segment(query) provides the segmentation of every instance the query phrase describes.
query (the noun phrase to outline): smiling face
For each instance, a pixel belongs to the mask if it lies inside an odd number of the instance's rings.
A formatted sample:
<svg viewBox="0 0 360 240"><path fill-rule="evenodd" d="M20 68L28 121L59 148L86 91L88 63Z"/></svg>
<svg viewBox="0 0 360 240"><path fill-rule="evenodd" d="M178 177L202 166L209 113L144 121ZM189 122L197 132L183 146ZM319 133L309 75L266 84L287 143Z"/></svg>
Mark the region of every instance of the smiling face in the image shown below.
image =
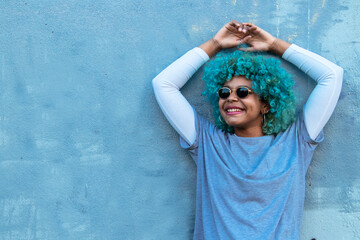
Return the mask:
<svg viewBox="0 0 360 240"><path fill-rule="evenodd" d="M235 133L237 136L250 137L254 137L263 136L262 127L262 114L268 112L268 105L261 101L258 95L253 92L249 94L244 98L239 98L236 93L236 89L243 86L247 87L251 89L252 81L248 79L243 76L235 76L229 81L225 82L223 86L232 89L231 93L229 97L225 99L219 98L219 106L220 112L223 118L228 125L234 127Z"/></svg>

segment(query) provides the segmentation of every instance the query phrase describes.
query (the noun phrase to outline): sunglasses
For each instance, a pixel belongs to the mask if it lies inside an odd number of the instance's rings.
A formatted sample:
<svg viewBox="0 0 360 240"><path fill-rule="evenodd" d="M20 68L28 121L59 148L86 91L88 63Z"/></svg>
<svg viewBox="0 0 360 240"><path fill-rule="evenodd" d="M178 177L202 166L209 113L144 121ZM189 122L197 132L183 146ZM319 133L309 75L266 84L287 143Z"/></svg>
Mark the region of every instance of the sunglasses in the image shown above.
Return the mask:
<svg viewBox="0 0 360 240"><path fill-rule="evenodd" d="M236 89L236 95L240 98L244 98L248 96L249 94L253 92L250 88L242 86ZM227 99L230 95L232 92L232 90L228 87L223 87L218 90L218 96L222 99Z"/></svg>

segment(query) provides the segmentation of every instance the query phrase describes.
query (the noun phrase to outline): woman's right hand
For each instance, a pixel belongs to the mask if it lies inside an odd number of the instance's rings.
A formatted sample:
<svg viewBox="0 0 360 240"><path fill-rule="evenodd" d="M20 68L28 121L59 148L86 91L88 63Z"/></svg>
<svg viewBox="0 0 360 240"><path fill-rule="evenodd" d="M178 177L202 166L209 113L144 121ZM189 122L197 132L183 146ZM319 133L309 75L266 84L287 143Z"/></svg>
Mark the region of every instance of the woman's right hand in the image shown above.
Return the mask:
<svg viewBox="0 0 360 240"><path fill-rule="evenodd" d="M234 20L224 25L216 34L213 38L212 40L222 49L230 48L235 47L244 42L248 40L249 40L250 36L248 36L248 32L253 32L251 31L255 30L256 26L250 27L238 22Z"/></svg>
<svg viewBox="0 0 360 240"><path fill-rule="evenodd" d="M211 57L221 50L223 49L235 47L247 40L250 37L247 32L251 29L238 22L235 20L232 21L224 25L216 34L213 38L199 46L201 48L206 52L209 57ZM241 31L238 30L241 28Z"/></svg>

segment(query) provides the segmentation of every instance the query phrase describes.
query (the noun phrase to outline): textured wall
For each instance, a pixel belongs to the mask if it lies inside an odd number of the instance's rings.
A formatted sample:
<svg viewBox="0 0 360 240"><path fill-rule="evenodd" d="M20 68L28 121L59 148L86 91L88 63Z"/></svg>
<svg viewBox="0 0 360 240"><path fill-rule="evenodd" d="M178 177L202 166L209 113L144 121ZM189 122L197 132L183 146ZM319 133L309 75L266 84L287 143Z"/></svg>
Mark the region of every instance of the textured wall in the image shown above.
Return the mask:
<svg viewBox="0 0 360 240"><path fill-rule="evenodd" d="M193 230L196 170L193 161L179 145L178 136L163 117L153 95L151 81L161 70L188 50L212 37L221 26L230 20L251 21L279 37L309 49L337 63L345 69L343 92L334 114L325 128L325 140L318 148L307 176L307 192L301 239L360 239L360 169L359 132L360 28L358 19L360 4L358 0L300 0L296 1L278 0L178 1L102 0L90 1L0 0L0 240L41 239L114 239L135 240L191 239ZM200 71L184 89L184 94L200 113L211 118L210 106L200 94L203 88ZM294 74L297 82L295 87L303 104L315 84L286 62L285 67Z"/></svg>

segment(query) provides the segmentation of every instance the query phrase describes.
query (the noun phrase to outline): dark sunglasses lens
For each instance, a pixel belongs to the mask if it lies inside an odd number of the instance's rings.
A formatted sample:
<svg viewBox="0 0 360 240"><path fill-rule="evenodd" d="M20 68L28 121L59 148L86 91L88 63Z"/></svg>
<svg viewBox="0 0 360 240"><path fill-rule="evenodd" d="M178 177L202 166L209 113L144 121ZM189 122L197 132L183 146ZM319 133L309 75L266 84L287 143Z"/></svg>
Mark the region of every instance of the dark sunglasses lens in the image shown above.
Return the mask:
<svg viewBox="0 0 360 240"><path fill-rule="evenodd" d="M219 97L224 99L230 96L230 89L226 88L221 88L218 92Z"/></svg>
<svg viewBox="0 0 360 240"><path fill-rule="evenodd" d="M238 88L236 92L238 97L240 98L244 98L249 94L249 90L247 88L241 87L242 88Z"/></svg>

